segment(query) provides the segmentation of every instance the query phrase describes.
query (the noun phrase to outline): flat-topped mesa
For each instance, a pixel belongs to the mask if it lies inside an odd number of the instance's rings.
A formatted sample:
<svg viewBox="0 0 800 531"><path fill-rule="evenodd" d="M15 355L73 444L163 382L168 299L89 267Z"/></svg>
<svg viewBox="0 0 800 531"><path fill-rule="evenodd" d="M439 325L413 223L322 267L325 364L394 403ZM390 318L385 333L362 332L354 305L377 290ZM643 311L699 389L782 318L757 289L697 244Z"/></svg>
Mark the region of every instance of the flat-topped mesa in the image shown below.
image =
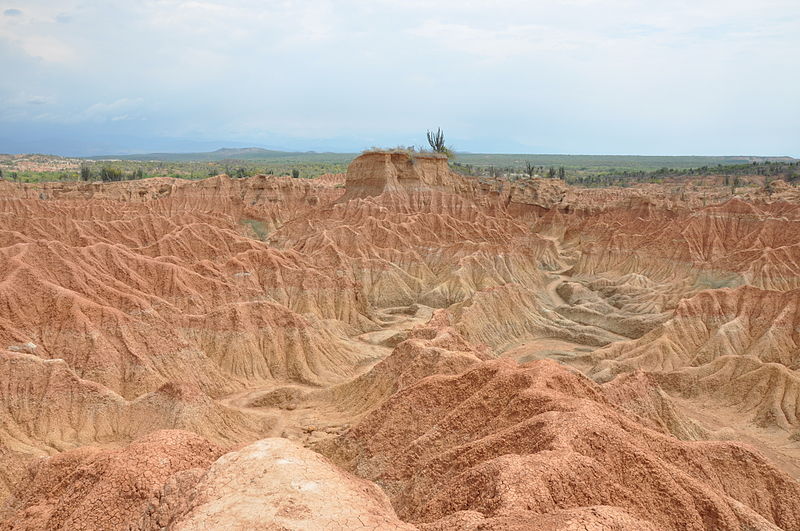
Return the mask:
<svg viewBox="0 0 800 531"><path fill-rule="evenodd" d="M501 182L485 183L476 178L467 178L451 170L446 156L438 153L417 153L402 151L372 151L363 154L352 161L348 168L346 176L346 192L337 202L341 203L355 199L387 195L404 197L414 193L435 191L456 194L466 198L493 198L505 205L513 203L524 207L534 205L545 209L567 206L564 202L568 187L561 180L536 178L520 183L507 183Z"/></svg>
<svg viewBox="0 0 800 531"><path fill-rule="evenodd" d="M370 197L385 194L405 194L421 190L442 189L457 192L475 189L475 185L450 170L446 156L436 153L410 153L402 151L375 151L365 153L353 160L348 168L346 178L346 192L338 201L348 201L352 199Z"/></svg>

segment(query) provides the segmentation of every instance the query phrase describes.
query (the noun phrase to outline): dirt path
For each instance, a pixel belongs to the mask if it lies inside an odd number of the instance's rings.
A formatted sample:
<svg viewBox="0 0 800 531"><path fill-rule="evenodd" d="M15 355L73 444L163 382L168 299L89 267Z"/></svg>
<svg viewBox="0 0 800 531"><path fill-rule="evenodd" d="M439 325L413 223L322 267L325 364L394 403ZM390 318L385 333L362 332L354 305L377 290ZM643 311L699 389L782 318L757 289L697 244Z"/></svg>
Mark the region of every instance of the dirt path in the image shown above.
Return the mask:
<svg viewBox="0 0 800 531"><path fill-rule="evenodd" d="M571 279L566 273L574 267L574 258L569 258L567 252L565 251L561 242L558 238L550 236L538 235L542 238L551 241L556 248L558 254L563 263L567 263L570 265L559 271L553 271L551 274L556 276L546 286L544 292L546 297L555 307L563 305L568 305L566 301L558 294L557 289L560 284Z"/></svg>
<svg viewBox="0 0 800 531"><path fill-rule="evenodd" d="M557 276L547 284L545 288L545 293L547 297L554 306L568 305L568 303L558 294L557 289L562 283L571 279L565 273L571 269L570 267L560 271L552 273Z"/></svg>

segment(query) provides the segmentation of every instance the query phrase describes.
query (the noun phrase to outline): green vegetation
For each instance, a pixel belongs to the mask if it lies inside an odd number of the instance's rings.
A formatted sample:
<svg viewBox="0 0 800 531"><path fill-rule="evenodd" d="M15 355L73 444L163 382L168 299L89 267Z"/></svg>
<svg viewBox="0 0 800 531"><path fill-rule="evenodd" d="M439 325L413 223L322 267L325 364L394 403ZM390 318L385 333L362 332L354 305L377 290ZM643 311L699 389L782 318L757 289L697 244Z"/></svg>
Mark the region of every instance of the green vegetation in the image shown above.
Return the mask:
<svg viewBox="0 0 800 531"><path fill-rule="evenodd" d="M250 161L232 160L205 162L192 161L180 162L113 160L100 161L84 160L73 168L54 170L23 170L18 172L3 168L0 160L0 169L3 173L2 177L8 180L16 180L15 176L22 182L69 181L110 181L160 177L167 177L189 179L200 179L224 173L234 178L242 178L260 174L283 176L291 175L300 178L314 178L326 173L341 173L345 172L350 159L344 162L332 161L307 161L289 162L282 160L254 160Z"/></svg>
<svg viewBox="0 0 800 531"><path fill-rule="evenodd" d="M307 163L320 162L329 163L334 162L347 163L353 158L354 154L340 153L293 152L269 150L258 148L223 148L212 152L192 153L161 153L139 154L89 157L89 160L104 161L108 160L123 161L160 162L189 162L248 161L267 161L289 163Z"/></svg>
<svg viewBox="0 0 800 531"><path fill-rule="evenodd" d="M754 162L795 162L793 158L783 157L709 156L637 156L615 155L573 155L537 154L496 154L456 153L455 160L461 164L482 167L494 166L506 168L524 168L526 161L536 166L557 167L563 166L568 171L600 172L625 170L636 171L654 171L664 167L678 170L725 165L745 165Z"/></svg>
<svg viewBox="0 0 800 531"><path fill-rule="evenodd" d="M263 221L256 220L252 219L244 218L239 220L239 223L249 226L253 230L259 240L265 241L268 236L268 231Z"/></svg>
<svg viewBox="0 0 800 531"><path fill-rule="evenodd" d="M640 157L627 157L632 168L603 167L608 161L608 157L598 157L597 166L553 165L536 165L533 160L554 160L569 161L573 157L583 162L586 156L559 156L553 159L549 158L554 156L529 156L529 159L515 159L514 163L508 166L501 166L493 164L475 164L465 163L460 155L451 165L454 170L465 175L481 176L498 178L503 177L513 180L523 177L559 178L573 185L593 187L618 186L628 186L635 183L659 183L667 181L712 177L721 177L725 186L738 187L745 177L766 181L777 179L783 179L789 182L800 182L800 161L786 158L769 160L761 159L751 161L746 158L735 164L722 164L683 168L688 159L694 159L698 157L674 157L675 167L662 167L654 169L642 167ZM495 156L484 156L486 161L506 160L511 155L497 155ZM702 159L722 159L718 157L701 157ZM661 161L666 157L653 157Z"/></svg>
<svg viewBox="0 0 800 531"><path fill-rule="evenodd" d="M755 177L766 182L776 179L782 179L792 183L800 180L800 162L774 162L769 160L762 162L753 162L749 164L737 164L710 166L703 166L698 168L682 169L669 168L665 167L652 171L638 171L620 170L597 173L577 174L567 181L573 184L595 186L626 185L638 182L652 182L656 183L671 180L692 180L692 178L721 177L723 185L729 186L733 189L739 186L744 177Z"/></svg>
<svg viewBox="0 0 800 531"><path fill-rule="evenodd" d="M800 162L790 158L726 157L672 157L560 155L482 154L453 153L444 143L444 134L439 129L428 134L431 151L442 153L439 149L450 150L452 168L464 175L516 179L530 177L558 178L579 186L625 186L638 182L661 182L689 177L721 176L727 177L722 184L735 187L734 177L745 183L755 175L764 180L784 179L791 182L800 180ZM243 178L258 174L312 178L328 173L343 173L356 154L336 153L294 153L247 148L239 150L227 149L205 154L168 154L130 155L123 158L69 159L43 155L30 155L23 157L29 164L21 165L19 156L0 156L0 178L22 182L71 180L96 181L109 181L155 177L198 179L225 173L235 178ZM426 149L402 146L392 149L410 154L431 152Z"/></svg>

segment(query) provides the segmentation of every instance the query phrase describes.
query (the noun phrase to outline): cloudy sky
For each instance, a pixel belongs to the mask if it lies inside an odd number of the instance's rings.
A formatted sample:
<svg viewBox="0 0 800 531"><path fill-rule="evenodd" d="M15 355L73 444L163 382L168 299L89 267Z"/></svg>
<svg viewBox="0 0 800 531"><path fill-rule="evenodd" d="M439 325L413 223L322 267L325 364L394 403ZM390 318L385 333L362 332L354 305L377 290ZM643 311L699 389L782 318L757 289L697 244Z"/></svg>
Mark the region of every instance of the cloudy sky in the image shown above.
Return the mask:
<svg viewBox="0 0 800 531"><path fill-rule="evenodd" d="M459 0L225 0L0 0L0 152L43 152L80 155L151 151L209 150L224 146L259 146L278 149L352 151L374 146L421 144L427 128L443 127L451 144L463 151L610 154L713 154L800 155L800 0L505 0L483 1Z"/></svg>

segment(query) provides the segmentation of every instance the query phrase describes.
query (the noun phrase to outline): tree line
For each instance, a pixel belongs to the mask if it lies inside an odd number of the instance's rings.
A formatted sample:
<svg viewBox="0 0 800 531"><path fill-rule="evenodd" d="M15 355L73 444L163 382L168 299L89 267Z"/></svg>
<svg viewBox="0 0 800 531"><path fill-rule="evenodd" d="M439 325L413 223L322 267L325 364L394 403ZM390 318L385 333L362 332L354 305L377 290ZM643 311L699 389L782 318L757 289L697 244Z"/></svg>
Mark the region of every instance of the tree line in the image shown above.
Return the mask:
<svg viewBox="0 0 800 531"><path fill-rule="evenodd" d="M95 172L91 166L85 164L80 166L80 181L90 181L99 180L105 182L113 182L129 180L135 180L144 178L144 171L140 168L136 168L130 172L125 172L120 169L112 167L102 167L99 171Z"/></svg>

